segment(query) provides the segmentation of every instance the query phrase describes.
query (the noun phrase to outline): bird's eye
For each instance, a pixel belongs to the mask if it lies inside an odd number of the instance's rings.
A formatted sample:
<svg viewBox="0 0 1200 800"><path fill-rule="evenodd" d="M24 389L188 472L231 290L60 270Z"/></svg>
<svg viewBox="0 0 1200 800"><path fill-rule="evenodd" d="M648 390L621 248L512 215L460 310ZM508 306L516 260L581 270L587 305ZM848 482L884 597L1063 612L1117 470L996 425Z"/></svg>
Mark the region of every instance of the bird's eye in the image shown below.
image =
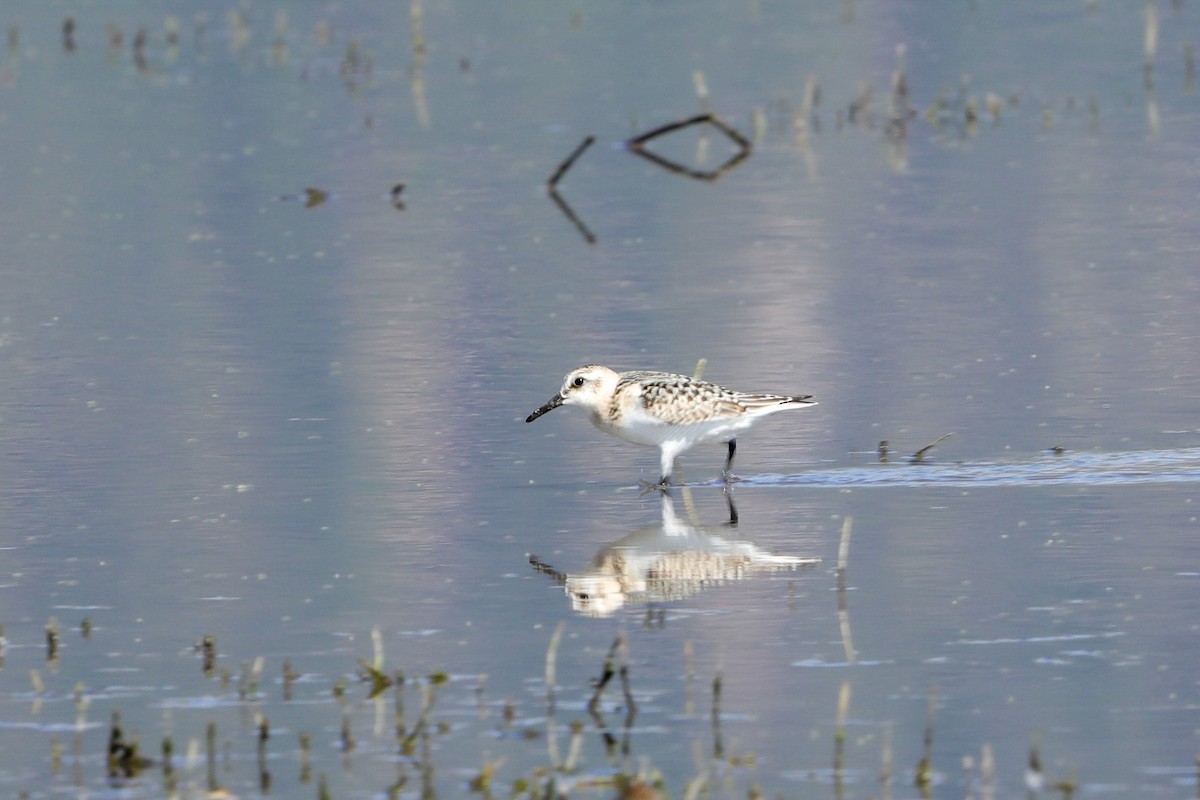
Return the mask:
<svg viewBox="0 0 1200 800"><path fill-rule="evenodd" d="M573 380L572 385L577 388L582 387L585 381L582 376L578 376Z"/></svg>

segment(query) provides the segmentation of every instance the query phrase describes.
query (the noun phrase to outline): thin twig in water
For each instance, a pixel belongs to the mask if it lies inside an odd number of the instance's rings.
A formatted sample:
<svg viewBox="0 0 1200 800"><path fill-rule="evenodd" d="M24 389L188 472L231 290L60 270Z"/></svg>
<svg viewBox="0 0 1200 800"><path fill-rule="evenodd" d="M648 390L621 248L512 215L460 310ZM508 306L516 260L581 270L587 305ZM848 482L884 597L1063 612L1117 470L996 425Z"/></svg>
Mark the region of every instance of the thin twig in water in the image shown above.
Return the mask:
<svg viewBox="0 0 1200 800"><path fill-rule="evenodd" d="M588 135L564 161L559 165L547 184L550 190L554 190L558 183L574 163L595 141L594 135Z"/></svg>
<svg viewBox="0 0 1200 800"><path fill-rule="evenodd" d="M595 136L588 135L565 160L561 162L547 183L547 192L553 202L575 227L589 244L595 244L597 238L575 213L569 204L559 194L556 187L558 183L575 162L595 141Z"/></svg>
<svg viewBox="0 0 1200 800"><path fill-rule="evenodd" d="M711 113L705 113L687 119L665 124L631 139L625 142L630 151L672 172L685 175L699 180L714 181L747 158L752 153L752 145L749 139ZM739 150L731 158L715 170L705 171L693 169L658 155L646 149L645 145L651 140L687 127L702 124L708 124L720 131L736 145Z"/></svg>
<svg viewBox="0 0 1200 800"><path fill-rule="evenodd" d="M548 194L550 198L560 210L576 228L588 244L595 244L597 240L594 234L578 216L572 208L553 186L548 186Z"/></svg>

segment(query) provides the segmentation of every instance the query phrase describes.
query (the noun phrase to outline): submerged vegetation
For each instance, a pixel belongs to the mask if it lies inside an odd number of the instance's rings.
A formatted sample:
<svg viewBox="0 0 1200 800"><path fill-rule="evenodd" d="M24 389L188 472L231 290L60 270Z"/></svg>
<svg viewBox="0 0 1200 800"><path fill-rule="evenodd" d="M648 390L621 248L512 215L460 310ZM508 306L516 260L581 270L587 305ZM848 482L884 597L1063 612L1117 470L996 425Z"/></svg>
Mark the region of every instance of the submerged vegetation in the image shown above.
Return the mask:
<svg viewBox="0 0 1200 800"><path fill-rule="evenodd" d="M256 791L304 797L304 786L317 797L364 795L404 796L418 790L423 798L475 794L490 798L530 798L607 795L625 799L724 796L762 797L763 768L754 752L737 744L753 723L728 712L725 693L740 677L716 672L699 699L690 641L681 653L678 688L641 685L628 637L621 633L600 659L595 677L573 676L562 686L557 663L565 629L560 623L549 639L540 690L524 702L489 698L486 675L452 675L439 671L419 676L385 672L382 635L373 630L374 658L359 660L357 700L340 687L309 675L307 696L296 697L290 687L296 676L287 660L283 695L275 696L243 681L218 704L238 712L232 715L198 703L188 712L186 698L173 698L156 750L147 746L154 736L127 732L125 710L145 721L145 709L128 709L128 702L94 697L81 685L74 690L76 717L67 747L50 723L46 761L30 766L39 777L22 782L23 792L37 793L66 781L80 791L92 791L107 783L127 797L184 796L199 790L214 798ZM1019 774L1021 765L996 764L991 745L935 746L936 713L941 703L935 686L928 693L928 717L923 731L910 732L919 742L919 759L907 769L895 765L898 732L889 720L871 723L866 737L860 719L849 734L852 680L844 680L822 719L797 724L824 731L826 759L769 766L793 783L828 784L837 798L890 795L895 782L908 782L925 798L947 780L957 759L968 792L994 798L1001 787L998 773ZM1047 776L1035 735L1023 777L1030 791L1053 791L1069 798L1080 786L1080 776ZM689 774L666 773L653 754L662 743L665 717L676 717L668 738L690 742L694 770ZM324 704L330 711L310 715L311 729L281 731L270 723L295 702ZM107 732L88 717L94 703L112 707ZM39 702L54 695L37 677L32 720L43 713ZM391 783L371 789L363 780L387 771L391 763ZM664 692L681 700L679 709L662 706ZM204 670L209 679L226 686L230 679ZM370 720L371 733L357 736L355 727ZM475 723L463 722L465 708L474 708ZM454 764L450 774L438 767L444 759ZM10 716L7 725L28 728ZM94 756L103 741L104 759ZM416 716L406 712L415 698ZM334 740L321 733L338 729ZM261 655L247 662L261 666ZM340 778L332 773L340 760Z"/></svg>

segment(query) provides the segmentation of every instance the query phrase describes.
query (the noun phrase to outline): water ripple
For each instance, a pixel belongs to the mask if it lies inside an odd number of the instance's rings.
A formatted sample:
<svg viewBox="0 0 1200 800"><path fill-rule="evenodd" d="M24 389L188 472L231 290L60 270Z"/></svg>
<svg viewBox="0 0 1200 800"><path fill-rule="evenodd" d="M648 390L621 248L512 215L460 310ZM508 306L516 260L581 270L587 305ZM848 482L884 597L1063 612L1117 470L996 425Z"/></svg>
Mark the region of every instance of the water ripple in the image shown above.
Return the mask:
<svg viewBox="0 0 1200 800"><path fill-rule="evenodd" d="M870 466L811 471L792 475L764 475L746 478L741 483L757 486L819 486L836 487L875 486L1028 486L1061 484L1082 485L1146 484L1200 482L1200 448L1109 453L1071 453L1051 455L1025 462L983 462L943 464L879 464Z"/></svg>

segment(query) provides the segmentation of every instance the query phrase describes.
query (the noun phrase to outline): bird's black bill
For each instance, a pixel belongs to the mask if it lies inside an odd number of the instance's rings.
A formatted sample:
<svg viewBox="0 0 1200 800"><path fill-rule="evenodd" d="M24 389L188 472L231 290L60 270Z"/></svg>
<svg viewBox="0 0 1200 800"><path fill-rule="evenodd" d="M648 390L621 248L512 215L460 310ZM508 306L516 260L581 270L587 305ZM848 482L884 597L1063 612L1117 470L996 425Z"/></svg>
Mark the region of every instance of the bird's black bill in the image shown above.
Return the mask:
<svg viewBox="0 0 1200 800"><path fill-rule="evenodd" d="M534 411L527 417L526 422L530 423L545 414L563 404L563 399L560 394L554 396L545 404Z"/></svg>

